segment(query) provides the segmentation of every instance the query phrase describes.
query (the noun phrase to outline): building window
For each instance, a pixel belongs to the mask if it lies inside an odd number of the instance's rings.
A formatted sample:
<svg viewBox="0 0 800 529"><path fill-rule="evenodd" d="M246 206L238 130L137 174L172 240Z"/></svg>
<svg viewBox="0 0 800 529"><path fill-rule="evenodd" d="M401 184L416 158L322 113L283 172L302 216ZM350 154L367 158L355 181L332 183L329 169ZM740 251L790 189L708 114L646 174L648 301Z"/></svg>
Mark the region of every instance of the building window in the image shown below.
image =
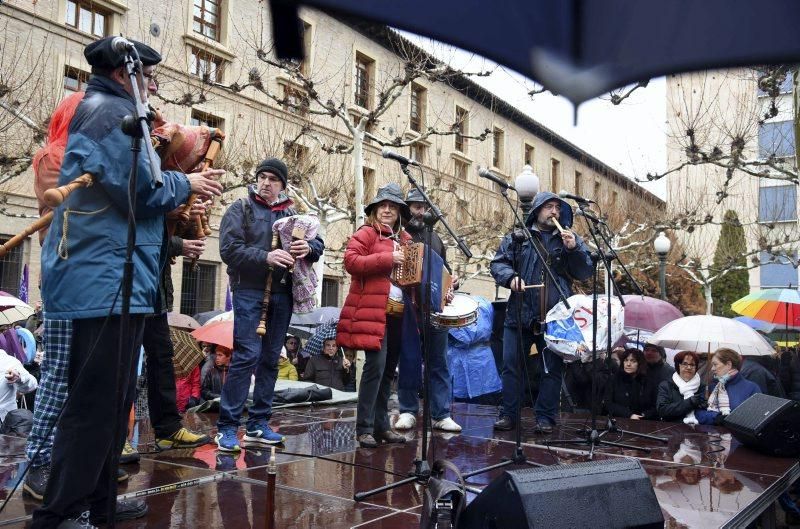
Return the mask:
<svg viewBox="0 0 800 529"><path fill-rule="evenodd" d="M97 7L91 2L85 2L74 0L67 0L66 13L66 24L82 32L100 37L107 37L108 23L112 14Z"/></svg>
<svg viewBox="0 0 800 529"><path fill-rule="evenodd" d="M617 191L613 191L612 193L611 202L611 207L616 207L618 204L618 193Z"/></svg>
<svg viewBox="0 0 800 529"><path fill-rule="evenodd" d="M763 123L759 129L759 157L763 159L774 157L789 157L795 155L795 144L793 122L790 121Z"/></svg>
<svg viewBox="0 0 800 529"><path fill-rule="evenodd" d="M582 196L583 190L582 173L578 171L575 171L575 183L574 187L576 196L577 195Z"/></svg>
<svg viewBox="0 0 800 529"><path fill-rule="evenodd" d="M364 197L370 200L374 197L376 193L375 184L375 170L367 167L363 167L362 171L363 179L363 183Z"/></svg>
<svg viewBox="0 0 800 529"><path fill-rule="evenodd" d="M366 109L371 109L371 88L374 72L374 60L360 53L356 53L356 60L355 84L354 97L354 103L359 106Z"/></svg>
<svg viewBox="0 0 800 529"><path fill-rule="evenodd" d="M416 142L410 145L410 157L414 160L422 164L426 163L427 153L427 145L423 144L419 142Z"/></svg>
<svg viewBox="0 0 800 529"><path fill-rule="evenodd" d="M425 118L426 90L422 87L416 84L412 83L411 88L410 114L409 119L409 125L412 131L420 132L426 127Z"/></svg>
<svg viewBox="0 0 800 529"><path fill-rule="evenodd" d="M550 187L550 191L554 193L558 193L560 189L560 161L555 159L551 159L551 164Z"/></svg>
<svg viewBox="0 0 800 529"><path fill-rule="evenodd" d="M532 145L525 143L524 146L524 164L529 166L534 167L534 148Z"/></svg>
<svg viewBox="0 0 800 529"><path fill-rule="evenodd" d="M504 130L495 127L493 131L493 166L500 169L504 168L502 164L504 156Z"/></svg>
<svg viewBox="0 0 800 529"><path fill-rule="evenodd" d="M761 187L759 190L759 222L771 222L792 221L797 219L797 187L793 185L782 185L778 186Z"/></svg>
<svg viewBox="0 0 800 529"><path fill-rule="evenodd" d="M461 181L467 181L468 179L467 172L468 174L468 164L464 162L459 160L455 160L454 177L455 175L456 180Z"/></svg>
<svg viewBox="0 0 800 529"><path fill-rule="evenodd" d="M2 258L0 258L0 290L4 291L16 297L19 295L19 289L23 268L23 257L24 243L12 249ZM4 244L11 238L8 236L0 236L0 243Z"/></svg>
<svg viewBox="0 0 800 529"><path fill-rule="evenodd" d="M793 92L793 71L788 71L778 87L779 94L787 94ZM768 92L763 90L760 85L757 90L758 96L765 96L769 95Z"/></svg>
<svg viewBox="0 0 800 529"><path fill-rule="evenodd" d="M216 272L217 266L209 263L198 263L196 271L188 259L183 259L180 311L184 314L192 315L203 312L215 310Z"/></svg>
<svg viewBox="0 0 800 529"><path fill-rule="evenodd" d="M221 0L194 0L193 25L194 32L199 33L208 38L218 41L220 40L220 14Z"/></svg>
<svg viewBox="0 0 800 529"><path fill-rule="evenodd" d="M454 136L454 146L455 150L466 154L467 150L467 145L465 136L468 135L469 117L468 111L462 107L456 106L455 109L455 122L453 128L456 133Z"/></svg>
<svg viewBox="0 0 800 529"><path fill-rule="evenodd" d="M218 117L192 108L190 123L193 126L205 126L211 128L217 128L224 131L224 119Z"/></svg>
<svg viewBox="0 0 800 529"><path fill-rule="evenodd" d="M285 160L289 170L289 179L291 183L295 183L302 182L302 175L309 172L308 163L308 155L309 149L301 144L295 143L289 143L284 150Z"/></svg>
<svg viewBox="0 0 800 529"><path fill-rule="evenodd" d="M65 97L74 93L81 91L85 91L90 75L89 73L73 67L67 66L64 73L64 93Z"/></svg>
<svg viewBox="0 0 800 529"><path fill-rule="evenodd" d="M283 85L284 93L284 104L287 111L294 114L305 118L308 114L309 108L309 100L305 93L301 90L287 85Z"/></svg>
<svg viewBox="0 0 800 529"><path fill-rule="evenodd" d="M200 78L205 82L222 82L223 76L223 59L215 56L209 53L192 47L190 62L190 73Z"/></svg>
<svg viewBox="0 0 800 529"><path fill-rule="evenodd" d="M601 202L601 183L595 180L594 185L593 199L597 202Z"/></svg>
<svg viewBox="0 0 800 529"><path fill-rule="evenodd" d="M798 284L798 277L797 270L794 266L791 259L785 255L777 254L772 254L763 250L760 254L760 284L761 288L783 287L796 287Z"/></svg>
<svg viewBox="0 0 800 529"><path fill-rule="evenodd" d="M307 77L310 75L310 67L312 48L312 26L308 23L302 20L301 19L302 25L302 37L303 53L304 57L303 60L297 61L294 60L290 62L295 65L298 71L302 76Z"/></svg>
<svg viewBox="0 0 800 529"><path fill-rule="evenodd" d="M321 302L321 307L339 307L339 283L337 280L328 278L323 278Z"/></svg>

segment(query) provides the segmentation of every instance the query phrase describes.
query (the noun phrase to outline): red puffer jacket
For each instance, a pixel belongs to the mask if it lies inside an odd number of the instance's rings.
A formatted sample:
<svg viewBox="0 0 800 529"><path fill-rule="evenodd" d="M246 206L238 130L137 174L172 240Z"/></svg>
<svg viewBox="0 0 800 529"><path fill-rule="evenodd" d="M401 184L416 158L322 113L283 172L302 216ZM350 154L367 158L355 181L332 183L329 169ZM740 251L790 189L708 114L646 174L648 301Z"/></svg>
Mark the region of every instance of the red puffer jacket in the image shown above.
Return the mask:
<svg viewBox="0 0 800 529"><path fill-rule="evenodd" d="M379 350L386 326L386 309L390 288L390 276L393 266L394 241L387 238L391 233L386 231L381 235L375 227L365 225L355 232L349 241L345 252L344 261L345 269L351 276L350 289L342 309L337 329L337 342L340 346L357 350ZM407 232L401 231L401 241L404 245L412 239Z"/></svg>

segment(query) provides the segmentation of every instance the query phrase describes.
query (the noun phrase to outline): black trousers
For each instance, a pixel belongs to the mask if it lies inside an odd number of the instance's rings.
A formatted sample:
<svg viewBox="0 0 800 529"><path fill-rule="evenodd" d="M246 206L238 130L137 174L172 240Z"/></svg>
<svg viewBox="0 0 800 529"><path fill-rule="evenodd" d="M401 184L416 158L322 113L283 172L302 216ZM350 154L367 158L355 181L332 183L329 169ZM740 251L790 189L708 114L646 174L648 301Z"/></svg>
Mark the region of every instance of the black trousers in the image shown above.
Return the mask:
<svg viewBox="0 0 800 529"><path fill-rule="evenodd" d="M121 359L117 361L120 327L120 316L111 317L104 326L106 318L74 319L69 371L69 399L58 422L52 455L51 472L42 507L34 511L32 529L55 528L63 519L76 517L86 510L99 514L106 512L106 501L109 491L109 472L117 470L110 468L108 462L112 453L119 454L124 443L127 418L122 418L121 411L130 409L135 391L135 374L144 326L144 315L130 315L130 334L124 338ZM115 394L119 372L121 385L120 392ZM83 372L76 385L76 379L82 368Z"/></svg>
<svg viewBox="0 0 800 529"><path fill-rule="evenodd" d="M170 338L167 313L145 317L143 343L147 365L147 382L149 417L157 438L166 438L178 431L181 427L181 417L178 412L176 404L176 390L173 360L174 349Z"/></svg>

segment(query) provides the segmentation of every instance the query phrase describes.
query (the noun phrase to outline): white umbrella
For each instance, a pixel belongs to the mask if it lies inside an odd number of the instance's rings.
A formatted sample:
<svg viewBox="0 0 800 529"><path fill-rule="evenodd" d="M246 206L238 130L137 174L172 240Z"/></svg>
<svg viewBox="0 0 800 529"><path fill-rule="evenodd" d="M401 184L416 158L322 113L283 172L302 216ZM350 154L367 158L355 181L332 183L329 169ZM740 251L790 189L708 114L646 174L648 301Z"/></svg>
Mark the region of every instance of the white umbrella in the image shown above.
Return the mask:
<svg viewBox="0 0 800 529"><path fill-rule="evenodd" d="M19 299L3 291L0 291L0 325L9 325L26 319L34 313L34 309L26 303Z"/></svg>
<svg viewBox="0 0 800 529"><path fill-rule="evenodd" d="M747 325L732 319L708 315L682 317L667 324L652 335L648 342L667 348L700 352L712 351L723 347L732 349L743 355L763 356L774 354L774 349L764 337Z"/></svg>
<svg viewBox="0 0 800 529"><path fill-rule="evenodd" d="M205 324L216 322L229 321L233 321L234 316L233 310L225 312L220 314L209 319Z"/></svg>

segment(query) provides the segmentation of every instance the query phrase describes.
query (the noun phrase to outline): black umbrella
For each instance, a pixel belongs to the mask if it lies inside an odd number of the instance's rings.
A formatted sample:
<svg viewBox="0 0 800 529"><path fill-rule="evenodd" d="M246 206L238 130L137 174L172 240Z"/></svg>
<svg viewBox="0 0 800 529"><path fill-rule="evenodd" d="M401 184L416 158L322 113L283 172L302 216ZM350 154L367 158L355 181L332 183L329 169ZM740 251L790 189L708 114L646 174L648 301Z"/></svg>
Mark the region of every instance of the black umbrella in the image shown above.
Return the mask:
<svg viewBox="0 0 800 529"><path fill-rule="evenodd" d="M797 22L800 18L800 2L793 0L511 0L493 3L482 0L403 0L272 0L273 30L278 54L298 56L301 49L296 13L297 4L309 5L335 14L353 16L409 31L470 50L518 72L578 104L616 88L670 73L724 67L794 62L800 60L800 41L797 37Z"/></svg>

